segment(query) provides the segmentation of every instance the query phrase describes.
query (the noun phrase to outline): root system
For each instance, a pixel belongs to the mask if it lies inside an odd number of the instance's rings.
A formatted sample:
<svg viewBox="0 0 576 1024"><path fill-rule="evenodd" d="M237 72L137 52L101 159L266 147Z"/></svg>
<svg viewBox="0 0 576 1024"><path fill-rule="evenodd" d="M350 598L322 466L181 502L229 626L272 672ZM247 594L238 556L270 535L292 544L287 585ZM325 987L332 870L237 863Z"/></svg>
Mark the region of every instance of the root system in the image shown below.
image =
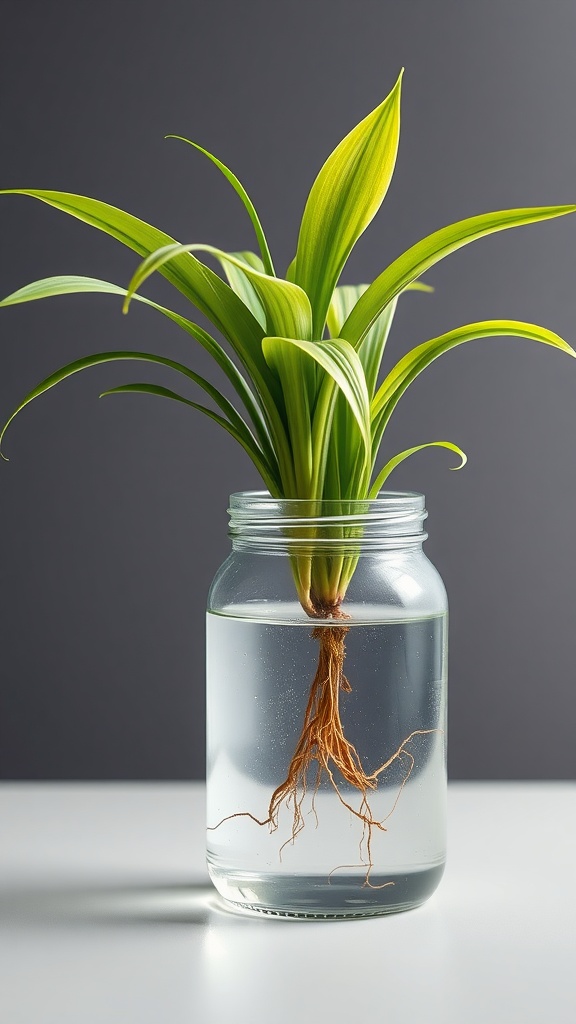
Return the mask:
<svg viewBox="0 0 576 1024"><path fill-rule="evenodd" d="M262 826L268 825L271 833L278 828L281 806L286 805L292 812L292 826L290 838L281 846L280 855L286 845L294 842L305 825L303 807L307 794L311 793L312 810L315 814L315 798L323 780L327 779L343 806L361 822L360 857L362 865L366 867L365 886L376 888L370 881L373 830L387 831L385 823L394 811L414 767L415 759L407 748L414 736L428 734L438 730L418 729L409 734L393 754L374 771L367 773L356 748L345 736L340 713L340 692L351 692L352 688L344 672L346 635L349 627L344 623L347 617L338 607L328 611L324 609L317 610L318 617L329 617L338 620L338 624L316 626L311 635L319 644L318 665L311 686L301 733L289 765L286 778L272 793L266 818L262 820L248 812L238 812L223 819L214 829L232 818L246 816ZM370 796L377 788L380 776L396 761L401 761L405 768L393 806L384 819L375 818L370 805ZM355 807L341 794L341 779L357 790L360 797L359 805ZM316 763L311 783L312 762Z"/></svg>

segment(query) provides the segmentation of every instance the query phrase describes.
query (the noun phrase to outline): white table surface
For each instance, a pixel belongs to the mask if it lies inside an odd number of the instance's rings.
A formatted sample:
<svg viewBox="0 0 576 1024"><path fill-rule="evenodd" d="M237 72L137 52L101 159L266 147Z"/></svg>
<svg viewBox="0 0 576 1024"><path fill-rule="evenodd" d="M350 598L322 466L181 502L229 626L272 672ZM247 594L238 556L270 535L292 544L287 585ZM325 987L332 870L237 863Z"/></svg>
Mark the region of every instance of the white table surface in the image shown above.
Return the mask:
<svg viewBox="0 0 576 1024"><path fill-rule="evenodd" d="M456 783L449 786L449 866L438 890L427 904L411 912L357 921L311 922L247 916L224 907L210 885L204 865L204 789L200 784L15 784L0 785L0 1023L7 1024L214 1024L225 1022L426 1024L569 1024L576 1021L576 787L573 783Z"/></svg>

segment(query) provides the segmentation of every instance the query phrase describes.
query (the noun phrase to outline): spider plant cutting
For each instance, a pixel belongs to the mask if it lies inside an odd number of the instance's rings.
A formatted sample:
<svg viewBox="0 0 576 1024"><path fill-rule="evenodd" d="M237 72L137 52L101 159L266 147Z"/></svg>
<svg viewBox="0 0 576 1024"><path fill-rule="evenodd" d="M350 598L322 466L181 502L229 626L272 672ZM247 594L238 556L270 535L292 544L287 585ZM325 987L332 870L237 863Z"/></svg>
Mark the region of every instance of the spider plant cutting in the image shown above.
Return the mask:
<svg viewBox="0 0 576 1024"><path fill-rule="evenodd" d="M508 335L545 344L573 357L571 345L547 328L515 320L488 320L458 326L409 350L394 367L385 368L386 344L399 298L409 290L432 291L421 279L438 262L466 244L496 232L574 213L576 205L510 209L473 216L442 228L419 240L385 267L371 283L354 286L339 283L351 251L380 208L393 176L399 140L401 74L389 95L344 138L323 165L310 190L301 221L295 256L283 275L277 273L257 211L240 181L224 163L197 143L173 135L210 159L237 193L252 224L258 251L227 252L197 241L181 243L155 227L102 201L64 192L35 189L7 189L2 192L31 196L110 235L142 257L127 288L89 277L61 276L36 281L6 297L0 307L64 294L98 292L122 297L125 313L133 300L143 303L178 326L209 353L237 396L232 403L217 386L186 365L163 355L136 351L106 351L77 359L51 374L23 398L0 432L0 445L7 427L27 404L78 371L120 359L171 369L182 385L192 383L210 399L211 406L154 383L137 382L108 389L104 395L139 392L179 401L205 414L231 435L250 457L272 498L305 501L311 517L329 501L345 503L375 499L393 471L404 459L427 447L443 447L458 455L462 467L466 456L456 444L442 439L411 447L382 462L380 455L390 417L409 386L435 359L464 342ZM282 781L272 794L264 823L277 828L280 807L288 802L294 814L293 838L303 825L301 801L312 765L316 761L315 788L325 779L337 789L335 775L356 790L362 801L354 813L368 832L378 824L367 800L386 764L371 772L345 734L339 710L339 691L351 688L345 674L346 596L358 559L346 552L326 554L304 548L292 556L291 563L297 598L309 618L325 624L313 632L320 649L300 738ZM195 322L139 293L149 276L158 271L213 324L218 339Z"/></svg>

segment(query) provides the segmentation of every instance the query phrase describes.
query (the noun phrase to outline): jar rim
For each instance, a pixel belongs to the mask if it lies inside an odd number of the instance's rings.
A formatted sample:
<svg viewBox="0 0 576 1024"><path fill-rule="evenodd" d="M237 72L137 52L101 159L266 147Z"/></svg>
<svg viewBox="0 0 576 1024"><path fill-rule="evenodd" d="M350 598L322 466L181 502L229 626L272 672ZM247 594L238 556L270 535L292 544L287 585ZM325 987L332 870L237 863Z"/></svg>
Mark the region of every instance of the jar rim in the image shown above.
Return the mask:
<svg viewBox="0 0 576 1024"><path fill-rule="evenodd" d="M256 511L260 508L268 513L272 507L300 510L308 506L318 506L333 510L344 506L351 509L351 514L360 512L370 505L370 511L384 510L388 508L398 508L403 507L407 510L414 510L424 507L425 497L423 493L414 491L382 491L374 498L352 499L345 498L335 499L317 498L275 498L266 490L247 490L234 492L230 496L230 505L233 510L245 508Z"/></svg>
<svg viewBox="0 0 576 1024"><path fill-rule="evenodd" d="M266 491L234 492L230 497L230 534L235 542L264 543L275 546L308 545L313 542L316 547L362 545L396 546L405 543L420 543L426 538L422 525L427 515L424 495L418 492L402 491L382 491L375 499L289 499L275 498Z"/></svg>

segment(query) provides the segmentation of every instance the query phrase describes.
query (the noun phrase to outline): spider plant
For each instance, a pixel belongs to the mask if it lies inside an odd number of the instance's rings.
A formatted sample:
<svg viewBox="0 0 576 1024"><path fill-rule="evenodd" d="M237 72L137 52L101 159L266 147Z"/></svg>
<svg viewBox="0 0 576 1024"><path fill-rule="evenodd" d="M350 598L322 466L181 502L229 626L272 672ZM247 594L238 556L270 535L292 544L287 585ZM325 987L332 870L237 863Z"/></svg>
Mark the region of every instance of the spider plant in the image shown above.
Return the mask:
<svg viewBox="0 0 576 1024"><path fill-rule="evenodd" d="M386 266L370 284L340 286L339 281L352 249L381 206L393 175L399 141L401 74L389 95L342 140L322 167L311 188L301 220L295 256L282 277L277 274L257 211L240 181L222 161L195 142L176 136L212 161L240 197L254 230L258 252L227 252L197 241L181 243L153 226L102 201L64 192L34 189L2 190L33 197L116 238L142 258L127 288L101 280L75 276L52 277L26 285L0 302L6 306L66 293L99 292L123 297L124 313L132 301L144 303L179 326L211 355L237 396L234 404L212 383L184 364L157 353L109 350L75 360L43 380L21 401L0 432L0 445L8 425L28 403L79 370L117 360L131 360L171 368L183 384L190 380L213 402L209 407L168 388L147 382L126 383L103 394L142 392L182 402L212 418L244 448L273 497L307 499L312 515L327 500L347 501L374 499L397 464L427 446L441 446L457 454L463 466L466 456L454 442L432 441L402 451L380 465L380 453L389 419L409 385L436 358L466 341L509 335L546 344L574 357L571 346L548 328L515 320L490 320L458 326L415 347L382 375L386 344L399 297L408 290L431 291L419 278L453 251L488 234L576 212L574 205L511 209L473 216L444 227L421 239ZM301 605L311 617L342 619L341 605L356 564L354 558L304 553L293 558L294 580ZM273 795L268 820L274 822L280 800L294 794L313 756L325 768L331 760L362 793L375 784L363 771L357 753L344 739L338 714L320 742L312 730L308 736L304 759L291 764L287 780ZM214 327L221 341L191 320L140 294L141 287L153 272L160 272ZM318 631L321 646L319 672L333 689L343 685L343 624ZM322 714L322 694L314 714Z"/></svg>

